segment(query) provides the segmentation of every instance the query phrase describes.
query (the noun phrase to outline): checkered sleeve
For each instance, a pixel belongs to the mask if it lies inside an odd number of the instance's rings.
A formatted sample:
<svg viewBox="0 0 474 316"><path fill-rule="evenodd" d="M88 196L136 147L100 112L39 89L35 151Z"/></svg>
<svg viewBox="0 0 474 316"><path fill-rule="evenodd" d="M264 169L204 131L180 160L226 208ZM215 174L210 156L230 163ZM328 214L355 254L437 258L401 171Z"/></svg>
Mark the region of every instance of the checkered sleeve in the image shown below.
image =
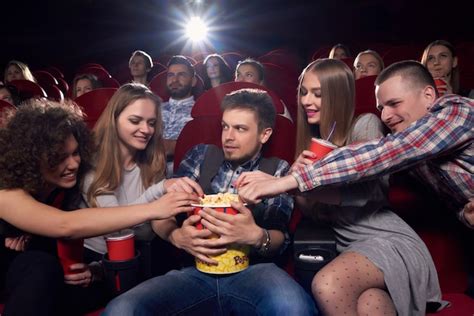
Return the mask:
<svg viewBox="0 0 474 316"><path fill-rule="evenodd" d="M415 164L434 158L472 143L474 138L474 100L452 95L438 99L428 115L413 123L405 130L375 141L348 146L334 150L323 159L291 173L293 177L297 180L299 189L305 191L321 186L333 184L351 183L363 178L366 180L407 168Z"/></svg>
<svg viewBox="0 0 474 316"><path fill-rule="evenodd" d="M187 177L195 181L199 180L200 172L200 167L204 159L206 151L207 151L208 145L203 144L199 144L190 149L185 155L181 162L177 171L174 175L175 178L180 177Z"/></svg>

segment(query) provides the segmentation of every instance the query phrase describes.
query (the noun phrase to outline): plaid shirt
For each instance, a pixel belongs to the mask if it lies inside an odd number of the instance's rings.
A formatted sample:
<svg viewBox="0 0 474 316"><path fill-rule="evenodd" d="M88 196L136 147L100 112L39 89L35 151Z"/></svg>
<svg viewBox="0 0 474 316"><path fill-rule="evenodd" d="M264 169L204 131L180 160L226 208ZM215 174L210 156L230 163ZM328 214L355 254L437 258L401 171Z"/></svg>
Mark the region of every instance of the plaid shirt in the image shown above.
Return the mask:
<svg viewBox="0 0 474 316"><path fill-rule="evenodd" d="M257 225L264 228L279 230L285 234L285 242L281 249L282 252L290 242L289 236L287 232L288 228L288 224L293 210L293 199L287 193L263 200L263 202L252 208L252 212ZM223 192L237 193L237 189L233 184L242 172L258 170L259 163L262 155L258 154L255 158L233 169L231 165L228 161L224 161L217 173L211 182L211 186L213 193L225 193ZM188 151L179 166L179 168L175 175L177 177L188 177L198 182L200 175L200 167L204 160L205 154L209 145L199 144ZM289 166L286 161L280 160L274 175L276 177L280 177L288 172Z"/></svg>
<svg viewBox="0 0 474 316"><path fill-rule="evenodd" d="M456 210L462 209L469 199L474 197L474 180L473 176L474 166L474 104L473 100L454 95L447 95L437 100L431 109L430 113L412 124L405 130L388 136L379 140L349 146L335 150L324 158L314 164L295 171L291 174L296 178L300 191L306 191L321 186L332 184L354 182L361 179L365 180L411 167L416 164L414 171L449 203L452 208ZM467 224L461 211L457 214L461 221Z"/></svg>
<svg viewBox="0 0 474 316"><path fill-rule="evenodd" d="M169 140L176 140L178 137L184 126L188 121L192 120L191 113L192 108L195 102L194 97L190 95L190 97L181 100L177 100L170 98L168 102L164 102L161 109L162 113L162 119L164 128L163 131L163 138Z"/></svg>

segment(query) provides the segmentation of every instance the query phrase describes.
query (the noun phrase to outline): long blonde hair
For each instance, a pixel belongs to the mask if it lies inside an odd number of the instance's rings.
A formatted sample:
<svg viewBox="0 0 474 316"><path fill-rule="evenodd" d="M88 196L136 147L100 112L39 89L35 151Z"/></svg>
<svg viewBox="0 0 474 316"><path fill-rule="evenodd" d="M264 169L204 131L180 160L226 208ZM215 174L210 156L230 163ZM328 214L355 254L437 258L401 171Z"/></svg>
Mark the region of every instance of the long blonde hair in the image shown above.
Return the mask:
<svg viewBox="0 0 474 316"><path fill-rule="evenodd" d="M445 46L449 50L451 54L453 59L457 57L456 51L454 46L450 42L443 40L437 40L432 42L425 48L421 58L421 62L426 68L428 60L429 54L432 47L437 46ZM460 87L459 63L459 62L459 59L456 67L452 68L451 72L450 83L454 93L459 93Z"/></svg>
<svg viewBox="0 0 474 316"><path fill-rule="evenodd" d="M9 61L5 68L4 75L4 82L7 83L6 76L7 78L8 68L12 65L16 66L21 72L23 76L24 80L28 80L37 83L37 81L33 75L27 64L24 63L20 61L14 60L10 60L12 61Z"/></svg>
<svg viewBox="0 0 474 316"><path fill-rule="evenodd" d="M162 132L161 101L159 97L154 94L145 85L134 83L122 85L112 97L100 117L94 128L96 146L95 169L95 175L87 193L87 199L92 208L97 206L96 197L101 194L113 192L120 184L122 177L122 170L123 163L119 147L119 139L117 129L117 119L121 112L129 105L135 101L141 99L148 99L154 102L156 106L156 123L154 135L151 138L145 150L137 151L135 157L135 161L140 169L143 186L147 188L165 177L166 163Z"/></svg>
<svg viewBox="0 0 474 316"><path fill-rule="evenodd" d="M355 85L353 73L346 64L338 60L325 58L316 60L310 63L303 71L299 78L298 95L296 156L309 147L311 138L314 137L326 139L329 135L333 123L336 122L336 126L330 141L338 146L346 145L353 122L355 97ZM320 121L319 126L312 126L308 124L306 112L301 103L301 88L304 77L307 72L312 72L317 75L321 85L321 98Z"/></svg>

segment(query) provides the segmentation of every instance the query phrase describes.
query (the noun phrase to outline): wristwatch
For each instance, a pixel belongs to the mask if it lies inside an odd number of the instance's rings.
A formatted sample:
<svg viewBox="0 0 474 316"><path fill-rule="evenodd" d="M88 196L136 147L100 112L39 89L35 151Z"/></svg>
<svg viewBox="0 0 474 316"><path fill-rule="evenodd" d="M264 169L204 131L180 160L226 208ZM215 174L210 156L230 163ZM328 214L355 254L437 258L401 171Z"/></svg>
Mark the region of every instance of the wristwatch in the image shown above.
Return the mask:
<svg viewBox="0 0 474 316"><path fill-rule="evenodd" d="M271 243L271 239L269 231L267 229L263 229L264 233L264 236L265 240L262 244L257 250L259 254L264 255L266 255L268 252L270 248Z"/></svg>

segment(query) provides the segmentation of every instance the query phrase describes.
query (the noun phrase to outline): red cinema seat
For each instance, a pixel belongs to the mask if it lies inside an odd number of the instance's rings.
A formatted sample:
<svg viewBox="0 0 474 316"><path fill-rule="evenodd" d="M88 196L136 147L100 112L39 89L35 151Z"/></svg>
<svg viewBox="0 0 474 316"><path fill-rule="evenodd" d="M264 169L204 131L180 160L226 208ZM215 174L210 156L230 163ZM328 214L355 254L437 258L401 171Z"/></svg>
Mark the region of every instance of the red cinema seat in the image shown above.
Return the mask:
<svg viewBox="0 0 474 316"><path fill-rule="evenodd" d="M94 75L101 81L105 79L110 78L111 76L104 68L100 67L90 66L91 67L87 67L81 68L81 71L77 72L76 75L86 74L90 74Z"/></svg>
<svg viewBox="0 0 474 316"><path fill-rule="evenodd" d="M343 62L348 66L351 71L353 71L354 67L354 62L355 58L351 57L347 57L349 58L345 58L339 59Z"/></svg>
<svg viewBox="0 0 474 316"><path fill-rule="evenodd" d="M64 75L62 71L57 67L53 66L50 66L46 68L46 71L50 73L52 75L57 79L62 78L64 79Z"/></svg>
<svg viewBox="0 0 474 316"><path fill-rule="evenodd" d="M224 96L234 91L245 88L250 88L263 90L267 92L272 98L277 114L284 114L284 106L279 97L271 90L265 87L256 84L245 82L228 82L213 88L203 93L196 101L191 112L191 117L212 116L221 116L220 105Z"/></svg>
<svg viewBox="0 0 474 316"><path fill-rule="evenodd" d="M355 80L355 88L356 92L355 101L355 115L366 113L373 113L378 116L380 116L380 112L376 108L375 87L374 83L377 77L378 76L369 76Z"/></svg>
<svg viewBox="0 0 474 316"><path fill-rule="evenodd" d="M49 86L45 86L44 89L48 96L48 99L50 99L58 102L62 102L64 99L64 95L62 91L55 85L51 85Z"/></svg>
<svg viewBox="0 0 474 316"><path fill-rule="evenodd" d="M234 72L239 61L243 60L246 58L241 53L235 52L226 52L221 55L227 63L230 69Z"/></svg>
<svg viewBox="0 0 474 316"><path fill-rule="evenodd" d="M382 56L385 66L386 67L396 62L406 60L420 60L423 52L423 47L419 45L402 45L398 46L395 46L391 48Z"/></svg>
<svg viewBox="0 0 474 316"><path fill-rule="evenodd" d="M34 82L27 80L14 80L9 83L14 86L15 86L19 93L20 99L24 100L35 97L47 97L47 95L44 89L38 84Z"/></svg>
<svg viewBox="0 0 474 316"><path fill-rule="evenodd" d="M332 47L330 46L323 46L314 51L314 52L311 57L311 60L315 60L321 58L328 58L330 51Z"/></svg>
<svg viewBox="0 0 474 316"><path fill-rule="evenodd" d="M41 71L35 71L34 70L33 75L37 81L37 82L40 86L44 88L48 86L57 86L58 84L58 82L56 78L51 74L49 72L40 70Z"/></svg>
<svg viewBox="0 0 474 316"><path fill-rule="evenodd" d="M62 91L65 96L67 96L69 92L69 84L62 78L56 78L58 82L58 88Z"/></svg>
<svg viewBox="0 0 474 316"><path fill-rule="evenodd" d="M302 69L301 70L300 60L298 56L292 52L280 49L278 50L272 51L258 58L261 63L268 64L273 64L281 67L291 74L298 76Z"/></svg>
<svg viewBox="0 0 474 316"><path fill-rule="evenodd" d="M99 88L86 93L78 97L74 100L78 105L82 107L86 115L85 121L90 128L92 129L96 122L107 105L108 102L113 95L117 90L116 88Z"/></svg>
<svg viewBox="0 0 474 316"><path fill-rule="evenodd" d="M110 78L103 78L99 81L102 83L102 87L107 88L118 88L120 87L120 83L114 78L112 77L108 77Z"/></svg>
<svg viewBox="0 0 474 316"><path fill-rule="evenodd" d="M288 70L280 66L268 63L264 63L265 73L265 85L270 89L276 92L278 95L284 102L288 109L292 118L295 119L297 116L297 100L298 74L292 71L288 71Z"/></svg>
<svg viewBox="0 0 474 316"><path fill-rule="evenodd" d="M83 64L78 68L76 72L77 74L81 74L84 73L84 69L92 67L101 68L105 70L105 67L98 63L86 63L84 64Z"/></svg>
<svg viewBox="0 0 474 316"><path fill-rule="evenodd" d="M167 102L170 97L166 85L166 81L167 71L165 70L154 77L150 82L150 89L156 94L161 97L163 101ZM197 81L195 86L193 89L193 93L195 100L204 92L204 84L200 76L196 75Z"/></svg>

